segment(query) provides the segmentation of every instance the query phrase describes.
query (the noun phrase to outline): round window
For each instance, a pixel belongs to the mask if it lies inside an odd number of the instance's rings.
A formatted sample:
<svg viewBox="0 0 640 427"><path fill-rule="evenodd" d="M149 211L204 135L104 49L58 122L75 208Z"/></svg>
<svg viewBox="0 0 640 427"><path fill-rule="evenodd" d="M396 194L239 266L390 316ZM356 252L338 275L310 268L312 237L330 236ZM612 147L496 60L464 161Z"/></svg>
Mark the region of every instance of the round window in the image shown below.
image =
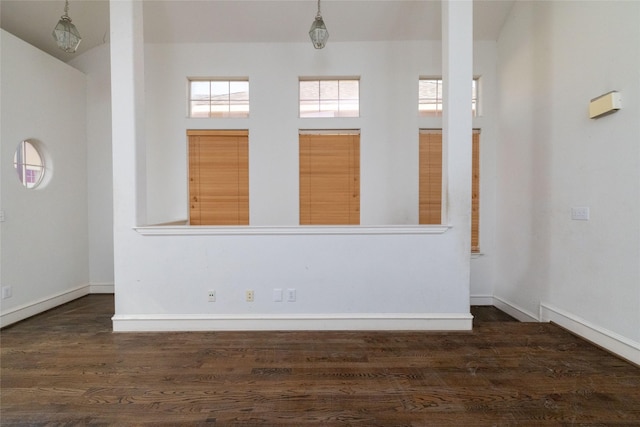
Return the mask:
<svg viewBox="0 0 640 427"><path fill-rule="evenodd" d="M13 163L17 173L19 180L23 186L29 189L37 187L42 181L44 176L45 168L43 157L34 143L28 140L23 140L18 146L15 153Z"/></svg>

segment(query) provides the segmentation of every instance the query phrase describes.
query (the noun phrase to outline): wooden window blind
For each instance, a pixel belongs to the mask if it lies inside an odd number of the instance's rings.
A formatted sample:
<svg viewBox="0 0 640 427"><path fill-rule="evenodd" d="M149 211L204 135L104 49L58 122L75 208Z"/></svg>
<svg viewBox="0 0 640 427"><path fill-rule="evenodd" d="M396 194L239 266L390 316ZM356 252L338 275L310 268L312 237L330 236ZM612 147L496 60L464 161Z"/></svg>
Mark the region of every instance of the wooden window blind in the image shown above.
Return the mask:
<svg viewBox="0 0 640 427"><path fill-rule="evenodd" d="M441 224L442 204L442 133L438 130L420 131L419 151L419 224Z"/></svg>
<svg viewBox="0 0 640 427"><path fill-rule="evenodd" d="M249 225L248 150L248 131L191 130L187 132L189 157L189 191L190 225Z"/></svg>
<svg viewBox="0 0 640 427"><path fill-rule="evenodd" d="M360 223L360 134L300 134L299 138L300 184L300 225L356 225Z"/></svg>
<svg viewBox="0 0 640 427"><path fill-rule="evenodd" d="M472 136L472 193L471 228L471 250L474 254L480 252L479 241L480 189L480 151L479 147L480 143L480 132L474 129Z"/></svg>
<svg viewBox="0 0 640 427"><path fill-rule="evenodd" d="M436 129L434 130L424 130L420 131L419 148L419 224L442 224L442 130ZM471 212L471 252L480 252L479 243L479 212L480 190L480 134L479 130L474 130L472 137L472 189Z"/></svg>

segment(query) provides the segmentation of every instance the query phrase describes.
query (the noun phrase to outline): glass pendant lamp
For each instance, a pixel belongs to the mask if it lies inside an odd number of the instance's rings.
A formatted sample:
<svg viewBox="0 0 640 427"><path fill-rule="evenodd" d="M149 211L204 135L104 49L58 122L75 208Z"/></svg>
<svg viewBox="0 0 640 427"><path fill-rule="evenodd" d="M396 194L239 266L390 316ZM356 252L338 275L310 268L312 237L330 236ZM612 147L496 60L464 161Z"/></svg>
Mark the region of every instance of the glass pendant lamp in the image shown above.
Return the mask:
<svg viewBox="0 0 640 427"><path fill-rule="evenodd" d="M82 39L77 29L68 15L68 0L65 0L65 4L64 15L62 15L52 34L59 48L68 53L75 53Z"/></svg>
<svg viewBox="0 0 640 427"><path fill-rule="evenodd" d="M314 21L311 26L309 33L311 40L315 49L320 49L324 48L328 39L329 34L322 18L320 8L320 0L318 0L318 9L317 14Z"/></svg>

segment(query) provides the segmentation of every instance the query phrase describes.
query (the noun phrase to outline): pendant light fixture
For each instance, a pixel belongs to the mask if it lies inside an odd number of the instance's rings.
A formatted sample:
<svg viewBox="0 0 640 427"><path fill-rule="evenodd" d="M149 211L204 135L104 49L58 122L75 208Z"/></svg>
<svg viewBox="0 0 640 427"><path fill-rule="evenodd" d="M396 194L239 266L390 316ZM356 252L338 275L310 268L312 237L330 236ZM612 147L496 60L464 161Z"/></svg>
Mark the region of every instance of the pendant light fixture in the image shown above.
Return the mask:
<svg viewBox="0 0 640 427"><path fill-rule="evenodd" d="M320 0L318 0L318 9L317 14L314 21L311 26L309 33L311 40L315 49L320 49L324 48L328 39L329 34L322 18L320 8Z"/></svg>
<svg viewBox="0 0 640 427"><path fill-rule="evenodd" d="M64 16L62 15L52 34L59 48L68 53L75 53L82 39L77 29L68 15L68 0L65 0Z"/></svg>

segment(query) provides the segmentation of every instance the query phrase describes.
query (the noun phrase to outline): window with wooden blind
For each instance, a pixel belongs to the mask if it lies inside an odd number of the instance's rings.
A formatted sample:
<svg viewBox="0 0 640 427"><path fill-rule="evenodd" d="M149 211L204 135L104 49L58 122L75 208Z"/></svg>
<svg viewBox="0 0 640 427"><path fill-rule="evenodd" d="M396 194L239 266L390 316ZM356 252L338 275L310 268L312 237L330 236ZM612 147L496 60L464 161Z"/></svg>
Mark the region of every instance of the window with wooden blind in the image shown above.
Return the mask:
<svg viewBox="0 0 640 427"><path fill-rule="evenodd" d="M471 251L474 253L480 253L479 240L479 231L480 201L480 146L480 133L478 130L474 130L472 134L472 186L471 221Z"/></svg>
<svg viewBox="0 0 640 427"><path fill-rule="evenodd" d="M442 224L442 133L438 130L426 130L420 132L419 151L419 224Z"/></svg>
<svg viewBox="0 0 640 427"><path fill-rule="evenodd" d="M300 133L299 138L299 147L300 225L356 225L360 223L360 133Z"/></svg>
<svg viewBox="0 0 640 427"><path fill-rule="evenodd" d="M248 146L248 131L188 130L187 134L188 138L189 176L189 193L190 225L249 225Z"/></svg>
<svg viewBox="0 0 640 427"><path fill-rule="evenodd" d="M442 131L438 129L420 131L419 150L419 224L442 224ZM480 160L480 130L474 130L472 136L472 173L471 252L479 253L479 234Z"/></svg>

